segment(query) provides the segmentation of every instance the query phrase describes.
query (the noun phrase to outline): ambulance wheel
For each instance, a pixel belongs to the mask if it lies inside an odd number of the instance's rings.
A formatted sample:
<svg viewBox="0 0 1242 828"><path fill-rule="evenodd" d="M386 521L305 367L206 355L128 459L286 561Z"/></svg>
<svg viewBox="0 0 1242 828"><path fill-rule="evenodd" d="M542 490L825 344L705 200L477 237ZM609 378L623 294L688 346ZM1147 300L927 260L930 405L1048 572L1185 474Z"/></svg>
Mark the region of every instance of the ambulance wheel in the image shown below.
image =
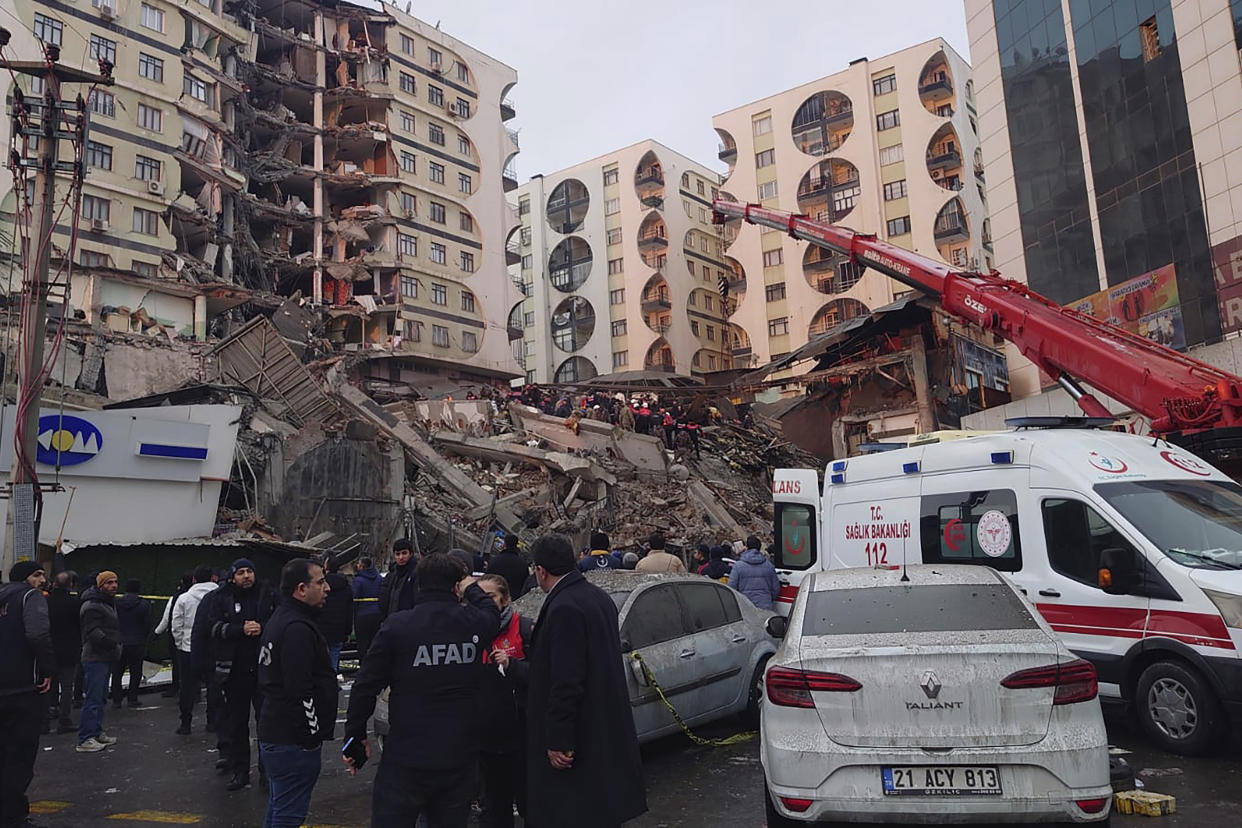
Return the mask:
<svg viewBox="0 0 1242 828"><path fill-rule="evenodd" d="M1192 756L1203 755L1212 749L1227 728L1219 701L1211 688L1199 673L1185 664L1174 661L1159 661L1148 666L1139 677L1135 689L1134 704L1143 730L1162 749L1181 755Z"/></svg>

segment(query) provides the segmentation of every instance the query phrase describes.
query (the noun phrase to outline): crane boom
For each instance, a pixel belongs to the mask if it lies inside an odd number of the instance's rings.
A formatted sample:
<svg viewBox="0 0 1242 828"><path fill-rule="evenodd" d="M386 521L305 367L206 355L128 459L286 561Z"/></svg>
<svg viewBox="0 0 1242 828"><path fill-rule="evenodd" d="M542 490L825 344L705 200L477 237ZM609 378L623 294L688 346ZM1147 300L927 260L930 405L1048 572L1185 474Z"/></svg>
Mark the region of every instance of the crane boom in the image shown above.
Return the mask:
<svg viewBox="0 0 1242 828"><path fill-rule="evenodd" d="M1081 312L1055 304L1023 284L992 273L961 272L935 260L850 229L759 206L716 200L713 206L716 223L736 219L784 231L791 236L840 253L859 266L871 268L938 300L946 312L995 333L1014 345L1027 358L1064 387L1088 416L1112 416L1096 398L1079 385L1080 380L1151 419L1153 431L1189 433L1242 426L1242 378Z"/></svg>

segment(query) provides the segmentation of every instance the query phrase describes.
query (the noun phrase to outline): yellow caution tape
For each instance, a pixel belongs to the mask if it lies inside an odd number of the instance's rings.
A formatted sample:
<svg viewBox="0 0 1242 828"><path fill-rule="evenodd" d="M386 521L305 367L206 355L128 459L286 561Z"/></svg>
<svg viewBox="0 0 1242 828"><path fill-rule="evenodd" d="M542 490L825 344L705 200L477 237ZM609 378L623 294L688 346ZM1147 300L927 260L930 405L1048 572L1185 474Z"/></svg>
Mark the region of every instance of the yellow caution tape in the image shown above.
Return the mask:
<svg viewBox="0 0 1242 828"><path fill-rule="evenodd" d="M752 739L757 735L757 731L742 732L731 736L717 739L707 739L694 734L668 699L659 683L639 652L635 651L630 655L640 666L646 679L650 683L685 734L696 745L718 747L741 743Z"/></svg>

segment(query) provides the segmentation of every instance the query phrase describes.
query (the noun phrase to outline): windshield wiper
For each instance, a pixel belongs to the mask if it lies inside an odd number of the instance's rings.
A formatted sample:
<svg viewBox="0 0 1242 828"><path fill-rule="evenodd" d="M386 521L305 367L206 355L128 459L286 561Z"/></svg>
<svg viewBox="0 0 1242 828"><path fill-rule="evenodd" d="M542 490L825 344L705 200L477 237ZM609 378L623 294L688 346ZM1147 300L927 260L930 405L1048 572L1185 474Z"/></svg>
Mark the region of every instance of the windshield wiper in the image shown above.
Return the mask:
<svg viewBox="0 0 1242 828"><path fill-rule="evenodd" d="M1167 551L1172 554L1183 556L1228 569L1237 570L1242 569L1242 565L1234 564L1205 554L1201 552L1193 552L1188 550L1177 548L1171 548Z"/></svg>

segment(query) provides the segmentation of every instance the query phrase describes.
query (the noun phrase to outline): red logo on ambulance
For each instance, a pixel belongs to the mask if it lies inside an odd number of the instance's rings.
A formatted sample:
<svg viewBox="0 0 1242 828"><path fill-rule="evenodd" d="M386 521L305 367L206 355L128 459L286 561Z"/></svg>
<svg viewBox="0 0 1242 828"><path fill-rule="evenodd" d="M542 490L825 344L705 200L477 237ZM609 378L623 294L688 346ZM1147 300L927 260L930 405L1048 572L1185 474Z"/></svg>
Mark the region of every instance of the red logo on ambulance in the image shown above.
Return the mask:
<svg viewBox="0 0 1242 828"><path fill-rule="evenodd" d="M1123 473L1128 470L1128 466L1123 460L1105 455L1093 451L1089 453L1088 462L1095 468L1106 473L1117 474Z"/></svg>
<svg viewBox="0 0 1242 828"><path fill-rule="evenodd" d="M1179 469L1198 476L1210 476L1212 472L1210 468L1196 458L1182 453L1170 450L1166 450L1159 453L1162 458Z"/></svg>

